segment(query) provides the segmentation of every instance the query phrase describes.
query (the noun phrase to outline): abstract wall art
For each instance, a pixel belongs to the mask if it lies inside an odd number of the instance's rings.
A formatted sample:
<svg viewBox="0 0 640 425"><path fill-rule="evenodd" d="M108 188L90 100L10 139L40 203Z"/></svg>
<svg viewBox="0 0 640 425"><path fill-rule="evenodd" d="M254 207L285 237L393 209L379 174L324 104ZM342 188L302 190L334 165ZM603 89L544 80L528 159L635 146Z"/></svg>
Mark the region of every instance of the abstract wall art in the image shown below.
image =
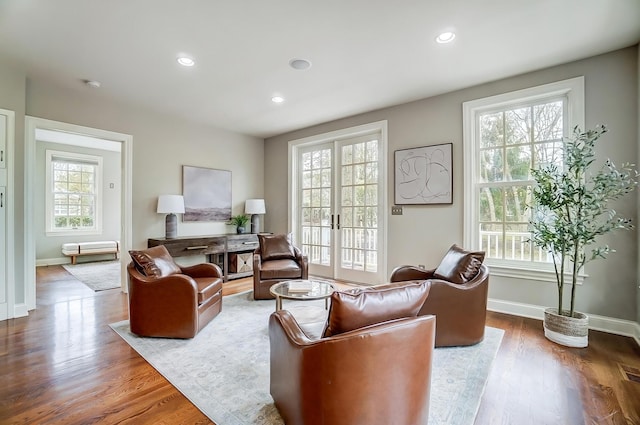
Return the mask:
<svg viewBox="0 0 640 425"><path fill-rule="evenodd" d="M452 143L435 145L399 150L395 151L394 165L395 181L394 204L401 205L453 204L452 194L453 184L452 155Z"/></svg>

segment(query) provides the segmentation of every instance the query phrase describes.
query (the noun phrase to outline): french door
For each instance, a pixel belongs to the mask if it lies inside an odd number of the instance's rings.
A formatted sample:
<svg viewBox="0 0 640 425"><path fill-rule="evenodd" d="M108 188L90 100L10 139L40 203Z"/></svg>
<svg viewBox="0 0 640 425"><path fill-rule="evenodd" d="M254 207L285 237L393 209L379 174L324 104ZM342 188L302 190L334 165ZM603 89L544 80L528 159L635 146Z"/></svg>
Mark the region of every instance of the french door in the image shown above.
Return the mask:
<svg viewBox="0 0 640 425"><path fill-rule="evenodd" d="M299 147L296 158L296 198L298 202L294 205L295 227L298 242L304 254L308 256L310 274L355 282L376 284L385 281L384 220L385 181L380 177L384 174L384 144L381 139L381 131L368 134L355 136Z"/></svg>

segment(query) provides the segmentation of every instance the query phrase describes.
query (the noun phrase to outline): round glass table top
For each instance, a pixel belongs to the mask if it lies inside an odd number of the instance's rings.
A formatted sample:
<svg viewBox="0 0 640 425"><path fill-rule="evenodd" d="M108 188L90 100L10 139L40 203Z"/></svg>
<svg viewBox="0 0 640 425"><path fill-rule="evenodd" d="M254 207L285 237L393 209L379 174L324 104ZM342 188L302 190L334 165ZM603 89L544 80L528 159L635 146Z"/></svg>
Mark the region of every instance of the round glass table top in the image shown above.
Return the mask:
<svg viewBox="0 0 640 425"><path fill-rule="evenodd" d="M270 291L274 296L289 299L301 299L308 300L328 298L335 291L335 287L330 283L322 281L312 280L289 280L273 285L270 289Z"/></svg>

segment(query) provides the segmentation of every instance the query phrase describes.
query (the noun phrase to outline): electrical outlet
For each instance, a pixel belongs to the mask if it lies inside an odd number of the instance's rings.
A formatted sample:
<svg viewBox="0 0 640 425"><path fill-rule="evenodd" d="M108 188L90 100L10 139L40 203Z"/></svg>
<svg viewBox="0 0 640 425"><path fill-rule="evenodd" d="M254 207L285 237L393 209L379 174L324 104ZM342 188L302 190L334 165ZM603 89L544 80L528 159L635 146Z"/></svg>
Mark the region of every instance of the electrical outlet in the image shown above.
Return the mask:
<svg viewBox="0 0 640 425"><path fill-rule="evenodd" d="M403 211L402 206L392 206L391 210L391 214L394 215L402 215L403 213Z"/></svg>

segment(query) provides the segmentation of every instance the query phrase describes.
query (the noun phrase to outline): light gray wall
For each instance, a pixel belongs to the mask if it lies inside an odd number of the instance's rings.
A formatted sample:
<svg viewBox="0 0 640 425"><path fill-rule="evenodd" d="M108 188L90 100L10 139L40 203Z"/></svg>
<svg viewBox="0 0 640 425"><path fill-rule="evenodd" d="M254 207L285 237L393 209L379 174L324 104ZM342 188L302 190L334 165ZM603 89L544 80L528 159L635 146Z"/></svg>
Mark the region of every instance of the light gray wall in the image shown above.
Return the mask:
<svg viewBox="0 0 640 425"><path fill-rule="evenodd" d="M134 105L118 103L103 97L95 90L87 90L81 83L76 91L64 90L52 84L28 80L26 109L27 115L133 135L133 248L146 248L147 239L153 237L163 237L165 233L165 215L156 213L157 199L160 194L182 194L182 166L187 165L228 170L232 170L232 198L234 214L242 212L245 199L262 197L264 188L263 177L263 139L243 135L138 108ZM185 223L178 219L178 236L224 233L233 230L223 222Z"/></svg>
<svg viewBox="0 0 640 425"><path fill-rule="evenodd" d="M15 111L15 134L14 157L12 166L14 183L14 203L12 207L14 212L14 228L15 248L13 252L14 260L15 281L8 284L14 284L15 304L26 304L26 293L24 281L24 246L21 236L24 231L24 180L23 176L24 148L22 141L24 137L25 107L25 97L26 77L24 71L10 62L0 57L0 108Z"/></svg>
<svg viewBox="0 0 640 425"><path fill-rule="evenodd" d="M274 232L291 231L287 227L287 169L288 141L381 120L388 120L388 175L393 176L391 159L395 150L452 141L454 153L454 205L436 206L404 206L404 216L388 216L388 271L401 264L421 264L436 266L450 245L463 242L463 175L462 102L585 75L586 95L586 125L591 128L599 123L607 124L610 130L598 148L598 156L602 159L608 156L619 162L638 157L638 102L637 45L607 54L450 93L335 121L300 130L265 140L265 177L269 183L265 188L265 195L270 211L265 217L265 227ZM576 308L589 313L635 321L637 307L635 290L638 237L632 232L617 232L604 240L618 251L605 261L590 263L588 270L590 277L578 291ZM552 307L556 302L556 284L509 279L491 276L490 297L498 300ZM636 217L637 199L632 196L615 206L623 216ZM388 182L388 203L393 204L393 177Z"/></svg>
<svg viewBox="0 0 640 425"><path fill-rule="evenodd" d="M638 75L637 73L638 89L638 97L637 101L638 107L638 114L637 118L638 130L638 146L640 147L640 46L637 51L638 54L637 59L637 67ZM638 274L636 282L637 288L637 321L640 325L640 267L638 267ZM636 216L637 218L636 223L637 227L640 223L640 212L638 212ZM638 238L638 244L640 247L640 231L637 232ZM640 248L638 252L639 257L638 258L637 264L640 264ZM639 149L639 154L637 164L640 164L640 148ZM637 205L640 207L640 196L639 201Z"/></svg>
<svg viewBox="0 0 640 425"><path fill-rule="evenodd" d="M101 150L63 144L37 141L36 146L36 172L34 182L34 215L36 219L34 225L34 232L36 240L36 259L40 266L48 260L62 258L61 249L62 244L69 242L83 242L107 240L120 240L121 228L121 156L120 152ZM46 150L52 150L85 154L103 157L102 167L101 192L103 197L102 208L102 233L95 235L46 235ZM86 260L79 258L78 262L87 261L92 261L109 258L113 259L113 254L103 256L91 256ZM67 257L68 263L71 260Z"/></svg>
<svg viewBox="0 0 640 425"><path fill-rule="evenodd" d="M0 108L15 111L15 145L13 171L15 186L13 207L15 219L15 277L14 288L16 305L26 304L24 274L24 202L24 124L26 115L133 135L133 248L145 248L147 238L164 236L164 216L155 212L158 194L182 194L182 165L187 165L232 170L233 214L243 211L244 199L263 197L264 184L263 159L263 140L140 108L135 105L118 103L108 98L100 91L89 90L79 81L77 90L65 90L47 82L28 80L25 71L9 58L0 56ZM223 223L178 223L179 235L222 233L233 230Z"/></svg>

